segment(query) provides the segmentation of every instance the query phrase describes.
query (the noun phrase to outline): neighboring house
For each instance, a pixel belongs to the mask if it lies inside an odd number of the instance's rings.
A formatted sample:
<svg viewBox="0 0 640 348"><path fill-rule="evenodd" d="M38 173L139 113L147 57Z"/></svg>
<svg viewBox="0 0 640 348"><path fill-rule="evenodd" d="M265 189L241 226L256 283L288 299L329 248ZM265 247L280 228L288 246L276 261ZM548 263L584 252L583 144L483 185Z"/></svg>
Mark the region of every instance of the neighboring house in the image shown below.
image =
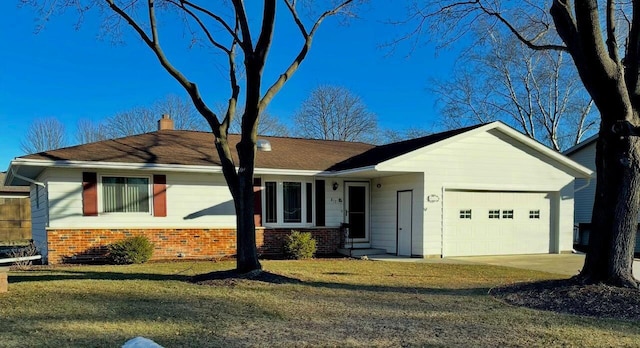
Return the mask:
<svg viewBox="0 0 640 348"><path fill-rule="evenodd" d="M27 244L31 238L31 219L29 199L29 187L21 186L5 186L5 181L6 173L2 172L0 174L0 247L6 246L23 245Z"/></svg>
<svg viewBox="0 0 640 348"><path fill-rule="evenodd" d="M564 154L576 162L594 171L594 176L590 179L577 179L575 183L575 206L574 221L576 228L576 232L574 238L574 242L577 248L582 249L588 245L589 232L591 231L591 221L596 189L596 166L595 162L596 146L598 136L595 135L565 151ZM636 236L636 245L635 249L636 253L640 253L640 230Z"/></svg>
<svg viewBox="0 0 640 348"><path fill-rule="evenodd" d="M255 171L257 242L261 254L279 254L284 238L292 230L310 231L318 241L319 253L334 253L340 248L376 248L391 254L419 257L441 257L467 255L558 253L572 250L574 178L589 178L591 171L500 122L495 122L380 146L358 143L275 137L263 137L271 143L271 152L257 152ZM30 185L33 211L34 237L40 244L50 264L104 254L104 245L131 235L146 234L155 245L154 259L178 258L208 258L235 254L235 211L210 133L172 130L171 126L162 126L155 132L50 151L13 159L8 180L11 185ZM239 141L239 136L230 136L231 148Z"/></svg>

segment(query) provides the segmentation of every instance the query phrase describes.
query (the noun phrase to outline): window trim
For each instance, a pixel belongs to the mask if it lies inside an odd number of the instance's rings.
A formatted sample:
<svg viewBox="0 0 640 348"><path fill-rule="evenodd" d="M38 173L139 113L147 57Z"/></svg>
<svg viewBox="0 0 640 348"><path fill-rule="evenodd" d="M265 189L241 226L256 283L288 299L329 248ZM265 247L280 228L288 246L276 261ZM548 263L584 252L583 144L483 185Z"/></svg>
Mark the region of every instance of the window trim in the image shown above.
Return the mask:
<svg viewBox="0 0 640 348"><path fill-rule="evenodd" d="M459 209L459 213L458 216L459 220L471 220L472 218L472 209Z"/></svg>
<svg viewBox="0 0 640 348"><path fill-rule="evenodd" d="M503 209L502 212L502 219L508 219L513 220L515 217L514 209Z"/></svg>
<svg viewBox="0 0 640 348"><path fill-rule="evenodd" d="M275 177L268 177L262 176L263 184L265 188L262 193L262 201L263 227L284 227L288 228L301 227L314 227L316 221L315 200L316 196L315 191L315 177L306 178L281 176ZM284 195L283 190L284 182L295 182L301 184L301 222L284 222ZM271 182L276 182L276 222L267 222L267 208L266 185ZM310 208L312 221L307 223L307 215ZM308 184L311 184L311 191L307 192ZM307 202L311 202L311 207L307 206ZM310 201L307 196L310 194L311 196Z"/></svg>
<svg viewBox="0 0 640 348"><path fill-rule="evenodd" d="M532 209L534 210L529 210L529 219L541 219L541 213L540 209Z"/></svg>
<svg viewBox="0 0 640 348"><path fill-rule="evenodd" d="M98 176L98 180L97 184L98 188L97 196L98 204L98 215L112 215L135 216L153 216L154 213L153 208L153 175L149 174L150 175L132 174L134 175L119 173L100 173ZM147 179L147 189L148 194L147 201L148 199L149 212L105 212L104 209L103 197L104 197L103 177L113 177L136 178L140 178Z"/></svg>

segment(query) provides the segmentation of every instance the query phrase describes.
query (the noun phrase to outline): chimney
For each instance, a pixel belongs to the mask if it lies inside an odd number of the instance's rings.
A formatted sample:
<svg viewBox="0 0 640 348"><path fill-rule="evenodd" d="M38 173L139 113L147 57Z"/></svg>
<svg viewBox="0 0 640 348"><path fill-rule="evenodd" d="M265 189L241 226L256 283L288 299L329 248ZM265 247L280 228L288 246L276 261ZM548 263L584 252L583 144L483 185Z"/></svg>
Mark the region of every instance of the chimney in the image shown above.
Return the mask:
<svg viewBox="0 0 640 348"><path fill-rule="evenodd" d="M173 121L168 114L163 114L161 119L158 122L158 129L159 131L166 130L174 130L174 123Z"/></svg>

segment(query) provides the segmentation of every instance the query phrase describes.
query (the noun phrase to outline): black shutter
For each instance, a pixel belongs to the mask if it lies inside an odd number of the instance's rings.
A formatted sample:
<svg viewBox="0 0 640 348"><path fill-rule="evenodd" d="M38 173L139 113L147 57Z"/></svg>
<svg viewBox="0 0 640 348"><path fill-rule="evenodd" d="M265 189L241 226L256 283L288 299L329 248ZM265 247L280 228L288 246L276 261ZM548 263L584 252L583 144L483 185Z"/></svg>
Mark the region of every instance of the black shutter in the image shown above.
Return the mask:
<svg viewBox="0 0 640 348"><path fill-rule="evenodd" d="M325 221L325 208L326 204L325 199L325 180L316 180L315 193L316 222L316 226L325 226L326 222Z"/></svg>

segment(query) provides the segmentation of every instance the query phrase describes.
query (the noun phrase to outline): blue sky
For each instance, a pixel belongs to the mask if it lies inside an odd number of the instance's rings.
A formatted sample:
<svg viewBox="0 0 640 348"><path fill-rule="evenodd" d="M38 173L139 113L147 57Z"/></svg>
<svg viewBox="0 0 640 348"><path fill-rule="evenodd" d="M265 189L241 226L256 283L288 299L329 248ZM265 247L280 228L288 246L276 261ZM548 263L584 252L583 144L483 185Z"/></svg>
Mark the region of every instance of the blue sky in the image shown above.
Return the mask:
<svg viewBox="0 0 640 348"><path fill-rule="evenodd" d="M38 118L54 117L65 123L69 139L73 141L76 122L83 118L97 121L133 107L150 105L170 94L186 95L179 85L161 68L152 52L127 28L123 36L124 44L114 44L110 37L100 38L98 13L89 13L79 30L75 28L76 20L73 13L54 16L42 31L36 34L37 14L32 7L19 8L14 1L1 1L0 6L3 16L0 26L0 120L0 170L5 170L13 158L21 156L20 143L32 121ZM410 127L438 129L438 118L433 97L427 89L430 77L442 78L450 75L456 56L455 52L444 51L436 52L431 45L421 45L411 52L409 45L401 45L393 54L379 46L401 34L398 28L385 23L390 18L402 18L404 9L389 2L376 2L360 13L360 18L343 27L331 19L324 22L317 35L310 53L298 71L271 103L268 111L288 124L302 101L320 84L342 85L361 97L370 110L376 114L380 125L385 128L403 129ZM189 48L182 27L170 27L163 39L168 55L187 76L201 86L204 99L211 104L223 102L229 97L223 56L201 47ZM279 13L274 42L264 75L266 85L278 75L297 51L301 41L295 29L283 13Z"/></svg>

